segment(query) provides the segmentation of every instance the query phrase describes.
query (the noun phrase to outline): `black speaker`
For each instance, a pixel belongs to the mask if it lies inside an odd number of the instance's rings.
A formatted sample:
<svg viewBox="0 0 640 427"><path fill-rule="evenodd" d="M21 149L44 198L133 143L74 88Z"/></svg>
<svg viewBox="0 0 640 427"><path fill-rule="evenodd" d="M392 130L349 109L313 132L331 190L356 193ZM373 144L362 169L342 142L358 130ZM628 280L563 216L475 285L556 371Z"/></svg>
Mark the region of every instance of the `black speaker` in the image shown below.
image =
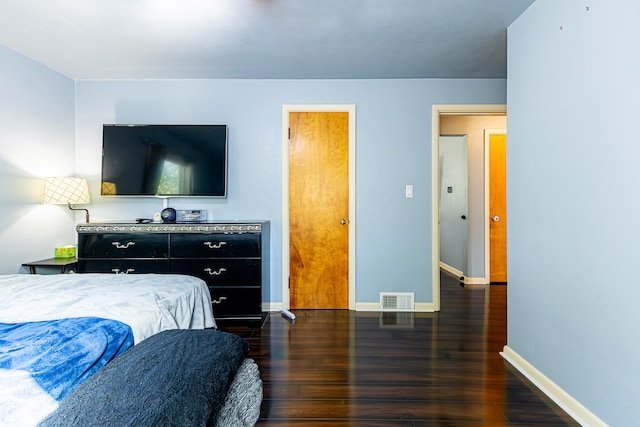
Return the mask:
<svg viewBox="0 0 640 427"><path fill-rule="evenodd" d="M172 208L166 208L161 211L161 218L163 223L175 223L176 221L176 210Z"/></svg>

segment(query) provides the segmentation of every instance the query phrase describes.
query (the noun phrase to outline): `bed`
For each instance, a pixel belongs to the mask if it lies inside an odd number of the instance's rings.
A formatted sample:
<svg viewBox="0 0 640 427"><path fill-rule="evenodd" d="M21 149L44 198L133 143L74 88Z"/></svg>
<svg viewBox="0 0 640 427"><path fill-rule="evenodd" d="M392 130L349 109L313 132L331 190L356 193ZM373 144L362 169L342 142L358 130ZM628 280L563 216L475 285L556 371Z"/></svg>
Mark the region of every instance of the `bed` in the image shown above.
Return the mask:
<svg viewBox="0 0 640 427"><path fill-rule="evenodd" d="M68 274L64 275L0 275L0 421L0 425L78 426L83 425L253 425L257 421L262 395L262 385L256 363L247 357L248 347L240 337L217 330L211 307L208 288L201 279L184 275L157 274Z"/></svg>

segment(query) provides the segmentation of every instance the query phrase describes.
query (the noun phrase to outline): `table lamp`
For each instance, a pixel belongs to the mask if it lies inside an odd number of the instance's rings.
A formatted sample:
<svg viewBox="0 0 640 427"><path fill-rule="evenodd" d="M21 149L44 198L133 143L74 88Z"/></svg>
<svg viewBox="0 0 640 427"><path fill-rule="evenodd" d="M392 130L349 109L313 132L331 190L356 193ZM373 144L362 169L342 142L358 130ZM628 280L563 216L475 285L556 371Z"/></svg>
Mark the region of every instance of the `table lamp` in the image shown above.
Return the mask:
<svg viewBox="0 0 640 427"><path fill-rule="evenodd" d="M73 208L70 204L85 204L90 202L88 187L86 179L71 177L50 177L45 179L42 199L42 203L47 204L67 204L71 211L84 210L86 213L86 222L89 223L89 213L88 209L80 208Z"/></svg>

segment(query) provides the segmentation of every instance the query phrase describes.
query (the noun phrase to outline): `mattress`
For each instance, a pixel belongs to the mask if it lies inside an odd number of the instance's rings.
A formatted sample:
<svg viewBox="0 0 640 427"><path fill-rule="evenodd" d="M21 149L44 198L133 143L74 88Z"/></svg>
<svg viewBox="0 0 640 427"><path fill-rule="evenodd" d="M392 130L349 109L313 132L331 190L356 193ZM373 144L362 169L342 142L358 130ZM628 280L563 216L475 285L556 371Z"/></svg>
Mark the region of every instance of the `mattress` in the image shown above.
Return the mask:
<svg viewBox="0 0 640 427"><path fill-rule="evenodd" d="M136 344L161 331L176 329L198 329L216 327L210 301L210 296L206 283L201 279L185 275L163 274L82 274L36 275L15 274L0 276L0 323L22 323L80 317L95 317L119 321L130 326Z"/></svg>

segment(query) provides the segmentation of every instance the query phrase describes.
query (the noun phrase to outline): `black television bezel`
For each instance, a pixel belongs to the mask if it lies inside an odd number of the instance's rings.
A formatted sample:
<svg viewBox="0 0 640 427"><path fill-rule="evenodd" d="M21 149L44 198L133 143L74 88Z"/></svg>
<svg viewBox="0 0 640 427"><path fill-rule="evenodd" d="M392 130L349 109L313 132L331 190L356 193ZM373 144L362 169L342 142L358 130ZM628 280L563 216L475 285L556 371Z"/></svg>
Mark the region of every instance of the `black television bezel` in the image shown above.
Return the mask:
<svg viewBox="0 0 640 427"><path fill-rule="evenodd" d="M100 191L100 196L109 198L113 197L134 198L158 198L162 199L177 198L205 198L224 199L228 197L228 164L229 142L229 126L225 124L155 124L133 123L129 124L117 123L107 123L103 125L101 153ZM224 158L224 195L178 194L153 194L149 193L135 194L103 194L104 172L104 164L105 160L104 153L104 132L106 127L188 127L191 126L196 126L224 127L225 131Z"/></svg>

